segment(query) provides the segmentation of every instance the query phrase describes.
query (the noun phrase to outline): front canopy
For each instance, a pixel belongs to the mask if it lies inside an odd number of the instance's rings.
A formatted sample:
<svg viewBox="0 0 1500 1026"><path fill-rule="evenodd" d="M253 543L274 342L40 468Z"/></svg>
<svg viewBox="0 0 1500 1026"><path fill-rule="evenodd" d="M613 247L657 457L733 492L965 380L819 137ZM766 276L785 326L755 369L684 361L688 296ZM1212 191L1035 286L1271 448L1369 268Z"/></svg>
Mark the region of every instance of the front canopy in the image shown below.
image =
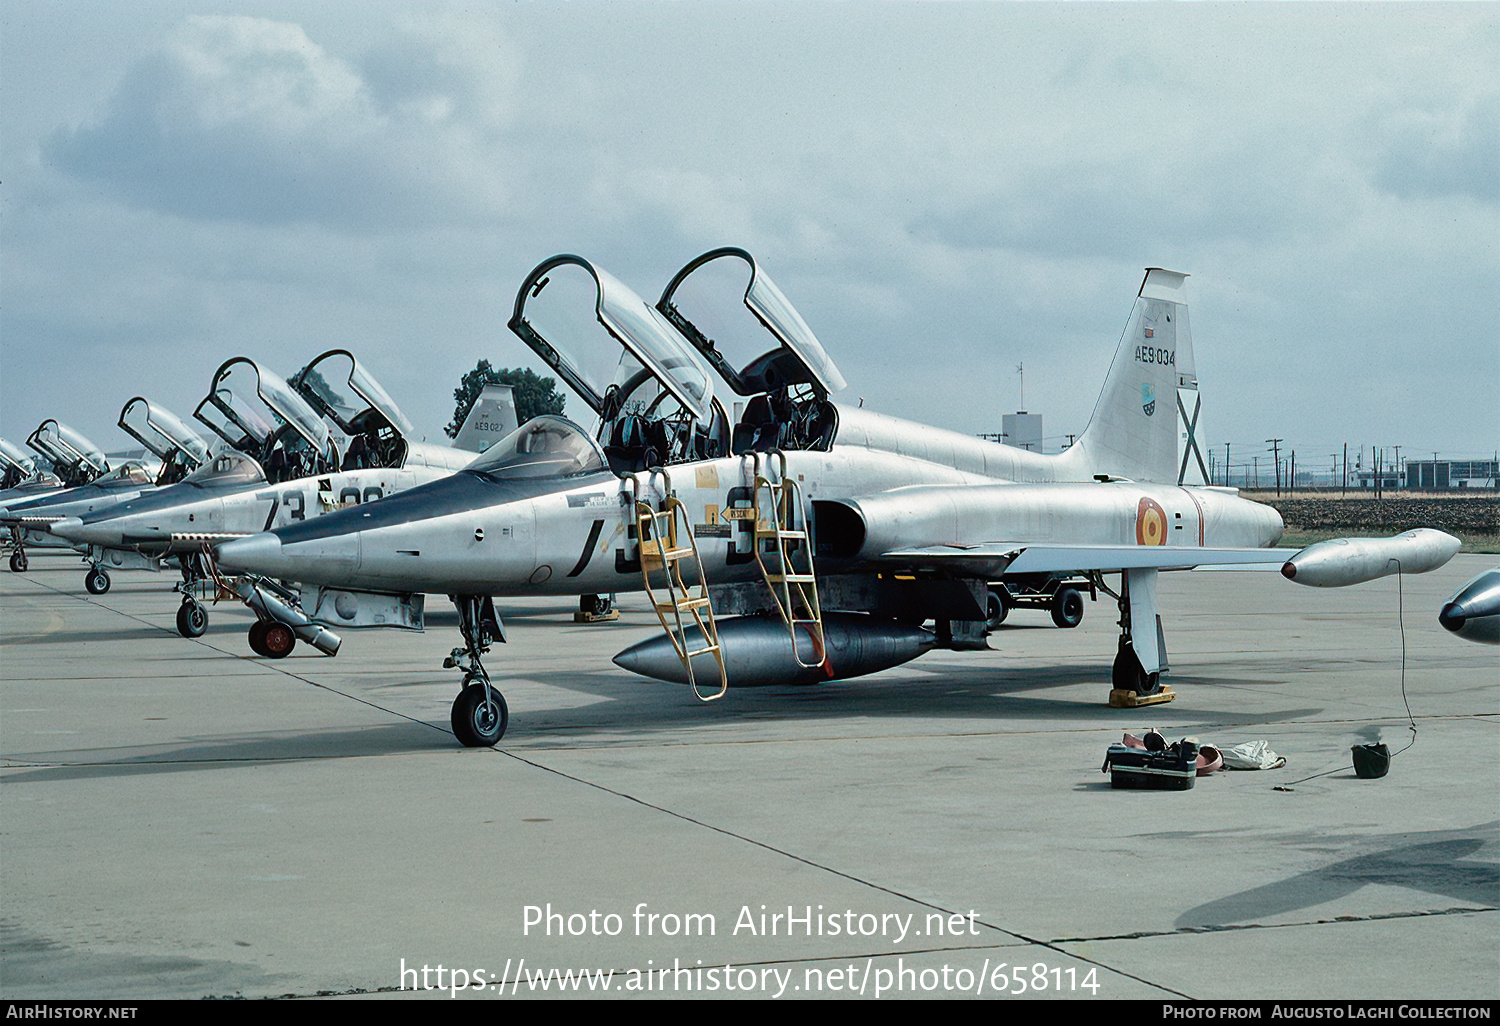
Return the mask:
<svg viewBox="0 0 1500 1026"><path fill-rule="evenodd" d="M28 438L27 444L47 458L59 474L70 484L82 484L106 472L109 465L101 449L81 434L54 419L47 419Z"/></svg>
<svg viewBox="0 0 1500 1026"><path fill-rule="evenodd" d="M31 478L35 473L35 464L33 459L17 446L4 439L0 439L0 467L8 473L12 471L22 479Z"/></svg>
<svg viewBox="0 0 1500 1026"><path fill-rule="evenodd" d="M756 263L750 252L736 247L725 247L703 254L684 267L666 287L656 309L681 332L739 395L751 396L797 385L812 385L825 397L846 387L846 382L807 324L770 277ZM711 289L722 275L726 284L736 281L735 261L748 265L749 276L743 292L743 303L777 343L770 351L760 351L764 345L738 337L743 334L702 296L694 296L696 301L688 314L681 310L684 285L693 277L695 286ZM728 354L722 350L726 336L736 337L742 352Z"/></svg>
<svg viewBox="0 0 1500 1026"><path fill-rule="evenodd" d="M153 454L164 461L171 460L174 454L180 453L190 468L200 466L208 457L208 443L171 412L143 397L133 397L122 409L118 425L142 443Z"/></svg>
<svg viewBox="0 0 1500 1026"><path fill-rule="evenodd" d="M262 446L279 428L288 427L305 441L313 450L321 453L327 449L331 433L329 427L309 405L279 376L248 358L241 357L225 362L215 374L210 392L194 414L234 446L238 442L222 429L225 420L235 425L247 436ZM215 408L222 417L205 416L205 407Z"/></svg>
<svg viewBox="0 0 1500 1026"><path fill-rule="evenodd" d="M347 350L338 349L322 354L291 379L290 384L325 416L334 421L344 433L350 436L390 429L409 439L415 434L415 429L381 385Z"/></svg>
<svg viewBox="0 0 1500 1026"><path fill-rule="evenodd" d="M580 257L563 254L541 263L522 284L509 326L601 416L611 418L609 392L637 389L637 378L649 378L698 423L708 420L713 396L709 376L677 332L639 296L607 272ZM543 291L557 279L559 289L571 289L567 299L580 298L577 282L562 283L570 268L580 268L592 281L594 318L605 332L584 333L575 318L570 324L567 317L577 311L550 308L538 317L526 308L529 302L534 308Z"/></svg>

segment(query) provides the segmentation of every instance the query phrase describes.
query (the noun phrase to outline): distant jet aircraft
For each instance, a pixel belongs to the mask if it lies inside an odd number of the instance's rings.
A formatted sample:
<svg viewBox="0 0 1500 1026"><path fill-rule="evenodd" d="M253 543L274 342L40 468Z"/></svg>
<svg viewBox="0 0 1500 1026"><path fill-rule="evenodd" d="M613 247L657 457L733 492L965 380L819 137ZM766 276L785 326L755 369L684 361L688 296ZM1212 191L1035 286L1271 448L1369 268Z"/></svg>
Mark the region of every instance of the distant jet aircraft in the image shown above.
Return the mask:
<svg viewBox="0 0 1500 1026"><path fill-rule="evenodd" d="M200 465L209 452L207 443L169 411L137 395L123 406L118 426L141 442L146 451L161 461L160 470L150 470L139 460L127 460L118 467L78 486L25 501L10 501L0 508L0 525L10 532L12 546L11 569L24 572L27 565L25 545L60 547L71 544L49 532L52 523L112 507L178 479ZM99 561L93 559L84 579L86 588L91 594L102 594L110 588L110 577ZM77 437L69 443L71 451L80 451L91 444ZM58 440L49 436L43 440L44 447L56 448ZM100 458L96 463L107 467L107 460Z"/></svg>
<svg viewBox="0 0 1500 1026"><path fill-rule="evenodd" d="M58 489L22 486L0 497L0 524L12 549L9 564L12 572L25 572L28 567L26 545L61 546L58 540L47 537L45 525L57 518L46 515L54 504L75 504L80 508L117 501L117 497L137 494L147 479L137 464L125 464L111 474L111 465L100 448L69 426L50 418L42 422L27 440L27 444L50 463L62 486Z"/></svg>
<svg viewBox="0 0 1500 1026"><path fill-rule="evenodd" d="M1167 660L1156 597L1158 572L1207 564L1284 562L1292 551L1267 549L1283 532L1277 511L1208 486L1197 438L1198 388L1180 272L1148 269L1088 429L1066 453L1042 455L829 402L844 381L804 321L747 251L728 247L705 254L682 269L654 308L588 260L567 254L544 261L521 285L510 326L599 416L596 438L560 416L536 418L457 475L365 507L224 544L219 557L226 567L314 584L322 622L363 626L359 610L448 593L458 607L463 643L445 664L463 670L451 720L461 744L490 746L503 735L509 713L480 659L504 633L494 597L647 590L666 633L621 652L616 662L649 675L692 683L700 698L717 699L729 685L811 682L851 677L899 664L931 648L984 648L991 583L1030 574L1081 579L1118 600L1122 626L1112 676L1116 690L1157 697ZM743 301L774 345L744 365L733 361L680 308L679 291L692 274L719 261L749 270ZM612 379L577 356L579 339L542 324L532 309L548 288L585 299L614 350ZM745 402L732 421L715 395L699 354Z"/></svg>
<svg viewBox="0 0 1500 1026"><path fill-rule="evenodd" d="M34 498L47 491L60 491L66 486L58 476L48 470L15 444L0 437L0 506L19 497Z"/></svg>
<svg viewBox="0 0 1500 1026"><path fill-rule="evenodd" d="M346 349L320 355L290 383L246 357L231 358L216 371L209 394L194 414L227 444L202 467L178 483L110 508L50 524L51 533L87 548L95 565L161 570L163 559L176 558L184 576L176 626L185 637L201 636L208 623L203 597L239 599L235 583L219 574L213 560L214 544L363 503L451 474L475 458L473 453L422 441L388 394ZM263 610L280 606L271 588L256 607L261 614L251 634L252 648L263 654L285 654L296 642L292 633ZM351 439L342 456L324 416Z"/></svg>

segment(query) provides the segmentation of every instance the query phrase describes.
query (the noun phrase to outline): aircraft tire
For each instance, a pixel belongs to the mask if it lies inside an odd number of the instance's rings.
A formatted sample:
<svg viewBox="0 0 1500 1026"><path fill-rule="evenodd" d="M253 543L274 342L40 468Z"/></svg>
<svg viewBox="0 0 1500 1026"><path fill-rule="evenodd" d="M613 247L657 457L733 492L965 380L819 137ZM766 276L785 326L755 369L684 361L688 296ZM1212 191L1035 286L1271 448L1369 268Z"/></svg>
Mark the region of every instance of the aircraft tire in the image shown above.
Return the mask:
<svg viewBox="0 0 1500 1026"><path fill-rule="evenodd" d="M277 621L267 621L262 637L263 654L270 658L277 659L284 658L292 652L296 644L296 637L290 627Z"/></svg>
<svg viewBox="0 0 1500 1026"><path fill-rule="evenodd" d="M1058 590L1052 598L1050 609L1052 620L1057 627L1067 629L1076 628L1081 622L1084 615L1084 604L1082 596L1076 589L1065 587Z"/></svg>
<svg viewBox="0 0 1500 1026"><path fill-rule="evenodd" d="M9 567L12 572L23 573L27 571L28 567L28 560L23 550L17 549L11 553L9 560Z"/></svg>
<svg viewBox="0 0 1500 1026"><path fill-rule="evenodd" d="M201 604L195 602L185 602L180 605L176 615L176 626L180 635L186 638L196 638L202 636L206 630L208 619L208 614Z"/></svg>
<svg viewBox="0 0 1500 1026"><path fill-rule="evenodd" d="M491 747L502 739L508 724L508 709L502 694L492 686L489 690L490 702L486 703L486 690L482 684L468 684L452 703L451 724L456 739L465 747Z"/></svg>
<svg viewBox="0 0 1500 1026"><path fill-rule="evenodd" d="M989 590L986 608L986 618L987 626L992 629L998 627L1007 617L1010 609L1010 605L1002 588Z"/></svg>
<svg viewBox="0 0 1500 1026"><path fill-rule="evenodd" d="M86 590L92 595L101 595L108 592L112 583L109 574L102 568L96 567L88 572L85 579Z"/></svg>

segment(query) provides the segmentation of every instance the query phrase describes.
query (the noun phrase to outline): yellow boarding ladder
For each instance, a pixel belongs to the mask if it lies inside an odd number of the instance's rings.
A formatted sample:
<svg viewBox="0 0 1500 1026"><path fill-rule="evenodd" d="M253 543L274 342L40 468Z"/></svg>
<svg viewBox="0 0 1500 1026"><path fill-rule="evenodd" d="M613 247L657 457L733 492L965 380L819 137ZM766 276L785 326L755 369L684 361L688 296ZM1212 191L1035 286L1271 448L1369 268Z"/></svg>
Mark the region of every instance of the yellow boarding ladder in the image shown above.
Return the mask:
<svg viewBox="0 0 1500 1026"><path fill-rule="evenodd" d="M667 470L655 467L647 472L647 483L659 475L662 485L659 507L639 498L640 488L633 489L640 563L646 594L681 660L697 699L707 702L722 698L727 691L727 675L703 567L685 506L675 497ZM719 690L708 695L699 690L693 663L696 656L711 655L718 670ZM689 559L696 570L697 584L690 589L683 578L682 562ZM697 637L689 638L689 627L696 628Z"/></svg>
<svg viewBox="0 0 1500 1026"><path fill-rule="evenodd" d="M777 449L765 455L778 463L778 481L761 472L759 453L754 455L755 557L790 635L794 657L803 668L828 667L824 629L813 563L813 540L811 526L798 483L788 475L785 454ZM799 626L812 643L812 661L804 660L797 645Z"/></svg>

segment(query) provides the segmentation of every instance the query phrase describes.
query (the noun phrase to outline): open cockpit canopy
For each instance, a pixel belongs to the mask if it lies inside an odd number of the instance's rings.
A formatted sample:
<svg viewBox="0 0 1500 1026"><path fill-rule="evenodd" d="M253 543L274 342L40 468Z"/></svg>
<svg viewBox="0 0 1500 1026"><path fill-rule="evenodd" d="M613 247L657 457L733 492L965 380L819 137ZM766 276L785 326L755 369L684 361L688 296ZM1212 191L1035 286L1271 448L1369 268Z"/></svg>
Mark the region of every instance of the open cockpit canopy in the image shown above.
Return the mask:
<svg viewBox="0 0 1500 1026"><path fill-rule="evenodd" d="M383 387L358 362L351 352L339 349L322 354L294 376L290 383L309 403L340 428L351 440L344 462L344 469L367 467L397 467L403 463L410 439L415 436L415 429Z"/></svg>
<svg viewBox="0 0 1500 1026"><path fill-rule="evenodd" d="M723 247L701 255L680 270L664 291L656 307L720 374L738 395L752 396L798 385L813 385L823 397L842 390L847 384L806 322L746 249ZM743 303L777 343L765 352L763 339L755 339L723 317L725 310L712 308L708 290L736 287L745 274L736 261L748 266L748 279L743 288ZM739 352L727 355L707 330L741 348ZM726 257L726 263L707 266ZM691 276L694 285L683 289Z"/></svg>
<svg viewBox="0 0 1500 1026"><path fill-rule="evenodd" d="M19 475L18 480L25 480L34 476L36 472L35 461L20 448L7 440L0 438L0 468L7 480L12 476Z"/></svg>
<svg viewBox="0 0 1500 1026"><path fill-rule="evenodd" d="M575 477L606 470L606 460L598 444L582 429L567 419L552 415L542 415L532 419L486 450L465 470L496 480L502 480Z"/></svg>
<svg viewBox="0 0 1500 1026"><path fill-rule="evenodd" d="M28 439L27 444L48 459L57 475L70 487L86 484L109 470L109 464L99 447L74 430L54 419L49 419L42 422Z"/></svg>
<svg viewBox="0 0 1500 1026"><path fill-rule="evenodd" d="M844 379L805 321L747 250L725 246L702 254L679 271L664 291L656 307L738 395L749 397L732 432L731 449L736 453L777 449L829 449L837 429L837 412L827 397L847 386ZM754 317L748 319L728 297L738 297ZM765 332L771 335L771 348L766 348Z"/></svg>
<svg viewBox="0 0 1500 1026"><path fill-rule="evenodd" d="M224 363L215 374L210 393L193 413L231 446L259 459L271 483L338 470L339 462L328 425L281 377L243 356Z"/></svg>
<svg viewBox="0 0 1500 1026"><path fill-rule="evenodd" d="M163 468L157 484L169 484L181 479L208 459L209 444L171 412L143 397L133 397L122 409L118 425L143 444L150 452L163 461Z"/></svg>
<svg viewBox="0 0 1500 1026"><path fill-rule="evenodd" d="M599 436L612 468L621 472L727 453L727 422L713 395L710 375L678 332L654 309L620 281L581 257L563 254L542 262L522 283L509 327L571 387L600 418Z"/></svg>

